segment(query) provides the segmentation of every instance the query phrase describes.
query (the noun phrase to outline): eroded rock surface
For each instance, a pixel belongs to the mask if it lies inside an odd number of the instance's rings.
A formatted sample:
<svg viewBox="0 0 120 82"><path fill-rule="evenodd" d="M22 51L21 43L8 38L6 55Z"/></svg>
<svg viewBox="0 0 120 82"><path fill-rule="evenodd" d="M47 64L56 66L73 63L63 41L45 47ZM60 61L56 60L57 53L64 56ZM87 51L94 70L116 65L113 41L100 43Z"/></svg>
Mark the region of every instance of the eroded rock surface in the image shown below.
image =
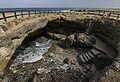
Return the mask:
<svg viewBox="0 0 120 82"><path fill-rule="evenodd" d="M0 66L0 68L1 66L0 71L3 72L7 64L11 58L11 57L17 48L27 36L39 29L41 29L45 27L48 21L55 20L57 18L59 18L59 16L57 17L52 16L50 17L44 17L38 18L40 17L28 20L26 20L14 26L10 29L6 30L6 32L0 35L0 51L1 49L0 56L1 56L0 59L0 64L1 62ZM41 32L42 34L42 31Z"/></svg>
<svg viewBox="0 0 120 82"><path fill-rule="evenodd" d="M6 67L6 69L5 74L3 78L2 76L3 82L11 81L9 82L38 82L70 82L105 82L105 81L110 82L117 81L119 82L119 72L120 68L119 63L120 47L119 49L120 37L120 31L119 33L120 28L119 27L120 23L116 21L112 20L100 19L98 17L97 22L93 17L92 19L84 17L85 18L81 18L81 14L78 18L77 14L75 15L60 15L44 17L39 17L27 20L15 25L13 28L4 30L4 34L1 35L0 52L1 58L0 63L0 70L2 73ZM52 47L44 56L40 61L34 63L22 64L17 67L12 68L8 65L7 69L6 66L11 58L17 47L21 45L22 41L27 37L32 38L41 34L46 37L51 36L50 39L54 39L54 42ZM64 44L66 48L59 46L59 42L63 42L63 44ZM95 52L93 56L88 55L89 51L91 54L91 51ZM91 30L85 30L90 27L92 27L92 35L89 34L91 34ZM86 48L91 47L88 49L81 49L83 48L82 43ZM88 23L91 23L91 20L95 21L93 25ZM115 80L110 80L113 78ZM80 55L83 54L82 56Z"/></svg>

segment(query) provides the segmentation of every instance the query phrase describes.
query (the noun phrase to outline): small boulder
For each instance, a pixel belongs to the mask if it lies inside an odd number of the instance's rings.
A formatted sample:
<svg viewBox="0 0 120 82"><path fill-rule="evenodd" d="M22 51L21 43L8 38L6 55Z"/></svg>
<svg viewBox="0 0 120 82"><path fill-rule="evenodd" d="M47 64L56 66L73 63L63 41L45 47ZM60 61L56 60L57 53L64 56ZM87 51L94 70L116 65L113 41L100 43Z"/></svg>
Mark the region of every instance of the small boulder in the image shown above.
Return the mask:
<svg viewBox="0 0 120 82"><path fill-rule="evenodd" d="M61 34L49 33L48 34L49 36L54 39L59 40L65 40L66 36L67 35Z"/></svg>
<svg viewBox="0 0 120 82"><path fill-rule="evenodd" d="M80 34L76 34L76 41L75 46L82 47L92 47L92 45L96 43L96 40L90 36L83 33L78 33Z"/></svg>
<svg viewBox="0 0 120 82"><path fill-rule="evenodd" d="M94 60L94 64L97 69L97 70L101 70L105 68L106 65L110 65L113 61L114 59L107 56L102 53L98 53L100 54L97 54L97 56Z"/></svg>

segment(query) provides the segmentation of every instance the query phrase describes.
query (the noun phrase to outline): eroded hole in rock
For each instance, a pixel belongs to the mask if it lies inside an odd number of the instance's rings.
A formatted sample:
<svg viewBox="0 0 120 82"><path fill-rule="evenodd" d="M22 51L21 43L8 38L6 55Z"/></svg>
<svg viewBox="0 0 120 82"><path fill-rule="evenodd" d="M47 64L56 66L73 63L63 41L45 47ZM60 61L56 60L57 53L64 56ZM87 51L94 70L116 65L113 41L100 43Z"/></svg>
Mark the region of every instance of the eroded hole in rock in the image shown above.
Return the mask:
<svg viewBox="0 0 120 82"><path fill-rule="evenodd" d="M85 19L74 21L68 21L64 19L57 19L57 20L49 22L46 27L41 30L41 33L40 30L33 33L27 38L26 38L16 51L13 56L11 60L11 63L6 70L4 77L8 77L6 78L11 82L88 82L92 79L91 78L95 77L94 75L98 70L102 70L113 62L115 57L117 56L117 52L113 46L106 42L101 39L100 36L103 37L102 35L95 30L96 24L99 24L99 21L91 19ZM100 81L96 80L96 82Z"/></svg>

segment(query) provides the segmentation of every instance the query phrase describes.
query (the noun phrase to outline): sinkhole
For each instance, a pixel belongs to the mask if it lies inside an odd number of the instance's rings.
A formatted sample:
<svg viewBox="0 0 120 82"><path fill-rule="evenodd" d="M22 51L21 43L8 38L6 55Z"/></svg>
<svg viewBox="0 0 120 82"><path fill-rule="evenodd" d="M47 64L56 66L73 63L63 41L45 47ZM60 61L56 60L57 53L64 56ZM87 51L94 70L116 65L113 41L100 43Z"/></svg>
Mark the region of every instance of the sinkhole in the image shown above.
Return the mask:
<svg viewBox="0 0 120 82"><path fill-rule="evenodd" d="M114 60L117 56L118 52L117 51L116 46L119 40L117 37L117 33L116 31L118 22L116 22L112 20L90 19L86 18L87 19L71 20L67 20L62 18L58 19L57 19L53 21L49 21L47 25L43 28L36 31L28 35L28 36L17 49L13 56L12 55L11 61L7 68L6 67L5 75L3 76L10 78L10 82L90 82L92 78L94 78L95 72L96 74L98 70L104 70L106 66L110 66ZM101 79L97 79L96 82L97 82ZM98 74L99 78L101 75Z"/></svg>

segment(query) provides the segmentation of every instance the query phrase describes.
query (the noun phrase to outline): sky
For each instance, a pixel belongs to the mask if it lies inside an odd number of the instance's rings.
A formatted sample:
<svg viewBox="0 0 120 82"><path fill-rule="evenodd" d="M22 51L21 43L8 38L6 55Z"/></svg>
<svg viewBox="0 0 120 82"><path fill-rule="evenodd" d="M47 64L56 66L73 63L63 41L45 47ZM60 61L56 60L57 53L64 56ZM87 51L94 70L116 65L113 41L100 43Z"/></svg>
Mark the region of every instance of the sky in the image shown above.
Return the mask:
<svg viewBox="0 0 120 82"><path fill-rule="evenodd" d="M63 7L70 8L74 7L81 8L120 8L120 0L0 0L0 8L30 8L35 7L33 8L40 7L46 7L46 8L50 7L52 8L57 7L61 7L65 8Z"/></svg>

